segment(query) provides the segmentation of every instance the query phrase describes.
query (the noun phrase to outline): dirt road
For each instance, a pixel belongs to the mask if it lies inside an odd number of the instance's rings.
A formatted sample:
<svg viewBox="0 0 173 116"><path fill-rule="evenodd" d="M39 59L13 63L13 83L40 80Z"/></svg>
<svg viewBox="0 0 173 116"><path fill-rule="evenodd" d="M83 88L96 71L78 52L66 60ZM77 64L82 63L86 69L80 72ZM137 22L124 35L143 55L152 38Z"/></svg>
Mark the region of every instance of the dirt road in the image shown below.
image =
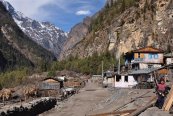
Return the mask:
<svg viewBox="0 0 173 116"><path fill-rule="evenodd" d="M42 114L39 116L84 116L91 112L96 105L97 104L102 100L109 96L110 96L110 94L108 90L100 87L96 84L91 82L88 82L84 88L80 90L80 92L71 97L66 101L53 109Z"/></svg>

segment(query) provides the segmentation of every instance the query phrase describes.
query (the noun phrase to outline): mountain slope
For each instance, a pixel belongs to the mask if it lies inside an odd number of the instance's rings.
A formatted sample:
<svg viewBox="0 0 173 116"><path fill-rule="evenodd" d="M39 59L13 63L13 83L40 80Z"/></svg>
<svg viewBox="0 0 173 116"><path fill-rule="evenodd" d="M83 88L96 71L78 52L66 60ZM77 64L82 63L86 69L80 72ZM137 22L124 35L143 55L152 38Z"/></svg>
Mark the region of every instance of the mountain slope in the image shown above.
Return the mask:
<svg viewBox="0 0 173 116"><path fill-rule="evenodd" d="M6 8L12 16L15 21L17 24L28 37L33 38L31 39L40 45L53 53L58 57L63 46L65 41L66 41L67 37L67 33L66 33L60 29L56 27L48 22L39 22L35 20L33 20L25 16L20 12L16 11L8 2L4 1L3 2L3 3Z"/></svg>
<svg viewBox="0 0 173 116"><path fill-rule="evenodd" d="M121 54L138 48L148 46L153 46L162 49L169 53L173 48L172 44L173 30L173 0L113 0L108 2L109 4L104 6L106 7L99 13L97 18L93 20L90 26L91 30L84 38L82 38L80 42L71 49L70 49L68 54L63 57L68 57L70 54L74 56L78 56L81 58L87 57L92 55L96 52L100 54L107 51L114 52L118 58Z"/></svg>
<svg viewBox="0 0 173 116"><path fill-rule="evenodd" d="M0 2L0 58L2 61L1 60L0 71L1 71L9 69L13 69L18 67L25 66L29 67L30 66L36 66L44 62L47 63L52 61L56 59L55 58L53 54L52 54L48 51L37 44L33 41L27 36L22 32L6 9L1 1Z"/></svg>
<svg viewBox="0 0 173 116"><path fill-rule="evenodd" d="M89 27L92 19L90 18L92 17L86 17L83 21L83 22L76 24L71 30L68 35L68 38L65 43L62 50L60 55L60 59L63 59L65 55L66 55L70 52L68 51L73 48L76 44L82 40L84 36L86 36L89 31Z"/></svg>

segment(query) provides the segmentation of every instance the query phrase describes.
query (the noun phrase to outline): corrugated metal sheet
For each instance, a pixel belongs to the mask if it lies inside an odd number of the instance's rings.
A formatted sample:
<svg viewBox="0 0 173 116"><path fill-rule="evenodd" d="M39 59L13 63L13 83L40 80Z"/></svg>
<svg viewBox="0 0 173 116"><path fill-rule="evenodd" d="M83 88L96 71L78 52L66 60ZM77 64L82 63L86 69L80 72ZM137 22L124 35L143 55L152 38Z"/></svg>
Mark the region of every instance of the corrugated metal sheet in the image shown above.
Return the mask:
<svg viewBox="0 0 173 116"><path fill-rule="evenodd" d="M39 84L39 88L42 90L56 90L60 89L60 84L58 83L51 83L43 82Z"/></svg>
<svg viewBox="0 0 173 116"><path fill-rule="evenodd" d="M173 57L173 53L167 53L169 54L165 54L164 57Z"/></svg>
<svg viewBox="0 0 173 116"><path fill-rule="evenodd" d="M134 70L129 73L131 75L145 74L148 74L154 71L158 70L158 68L148 68L146 69Z"/></svg>

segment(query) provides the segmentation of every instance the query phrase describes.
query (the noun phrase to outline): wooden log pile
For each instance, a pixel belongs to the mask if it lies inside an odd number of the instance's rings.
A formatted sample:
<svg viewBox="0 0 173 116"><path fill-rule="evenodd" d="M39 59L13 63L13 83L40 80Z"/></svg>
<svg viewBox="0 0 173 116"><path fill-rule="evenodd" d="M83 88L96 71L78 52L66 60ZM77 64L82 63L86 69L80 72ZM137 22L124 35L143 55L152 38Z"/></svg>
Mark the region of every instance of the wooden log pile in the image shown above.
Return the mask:
<svg viewBox="0 0 173 116"><path fill-rule="evenodd" d="M13 91L10 89L2 89L0 92L0 100L4 100L2 101L6 100L9 100L11 98Z"/></svg>
<svg viewBox="0 0 173 116"><path fill-rule="evenodd" d="M171 108L173 104L173 84L171 88L171 89L165 101L162 109L165 111L170 111Z"/></svg>
<svg viewBox="0 0 173 116"><path fill-rule="evenodd" d="M0 116L2 115L3 116L3 115L14 116L31 116L40 114L44 112L45 111L49 110L55 106L56 104L56 99L54 98L46 97L44 98L40 98L28 103L19 104L15 104L7 106L2 107L2 109L0 109Z"/></svg>
<svg viewBox="0 0 173 116"><path fill-rule="evenodd" d="M112 112L104 113L101 114L91 115L88 116L120 116L124 115L122 116L128 115L136 110L137 109L132 109L130 110L118 111L114 112L116 111Z"/></svg>

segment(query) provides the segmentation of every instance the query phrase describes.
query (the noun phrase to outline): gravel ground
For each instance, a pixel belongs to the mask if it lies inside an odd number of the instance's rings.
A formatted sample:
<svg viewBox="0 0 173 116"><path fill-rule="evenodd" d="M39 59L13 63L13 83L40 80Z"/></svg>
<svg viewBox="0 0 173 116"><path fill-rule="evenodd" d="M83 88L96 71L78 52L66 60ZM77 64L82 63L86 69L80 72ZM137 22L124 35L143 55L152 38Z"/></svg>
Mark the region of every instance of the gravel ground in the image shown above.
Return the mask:
<svg viewBox="0 0 173 116"><path fill-rule="evenodd" d="M84 88L80 90L80 92L71 97L66 101L65 102L57 103L58 105L54 108L53 109L42 114L39 115L42 116L84 116L96 114L106 113L115 111L122 111L126 110L137 109L146 105L151 99L154 95L155 95L154 90L150 89L149 90L145 89L117 89L113 88L109 89L100 87L96 84L91 82L88 82ZM167 112L165 112L155 107L151 107L139 115L142 116L173 116Z"/></svg>
<svg viewBox="0 0 173 116"><path fill-rule="evenodd" d="M42 114L39 115L42 116L84 116L93 111L95 106L101 101L107 98L112 93L106 89L104 89L100 87L96 84L91 82L88 82L84 88L80 90L80 92L79 93L74 95L75 96L71 96L68 100L63 103L61 103L57 106L51 110L46 112Z"/></svg>

